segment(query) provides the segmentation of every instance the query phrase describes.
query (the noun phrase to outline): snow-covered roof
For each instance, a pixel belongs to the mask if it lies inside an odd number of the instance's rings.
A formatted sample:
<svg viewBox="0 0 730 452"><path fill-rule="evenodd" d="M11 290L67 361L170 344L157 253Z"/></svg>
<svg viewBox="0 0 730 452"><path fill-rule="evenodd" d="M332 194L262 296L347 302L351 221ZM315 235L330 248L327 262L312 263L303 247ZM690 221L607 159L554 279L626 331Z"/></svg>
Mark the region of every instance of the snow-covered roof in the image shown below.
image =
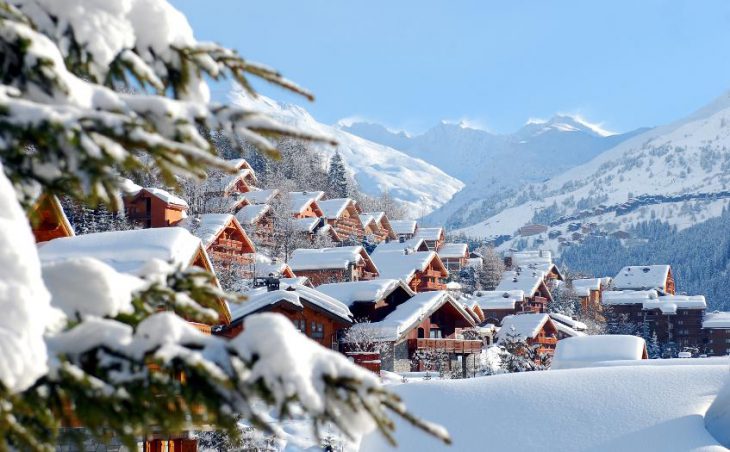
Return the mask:
<svg viewBox="0 0 730 452"><path fill-rule="evenodd" d="M703 328L709 328L730 329L730 312L726 312L714 311L716 312L709 313L705 315L702 325Z"/></svg>
<svg viewBox="0 0 730 452"><path fill-rule="evenodd" d="M359 218L361 223L362 223L363 227L367 227L370 223L372 223L377 227L378 225L373 215L364 213L363 214L359 214Z"/></svg>
<svg viewBox="0 0 730 452"><path fill-rule="evenodd" d="M597 291L601 289L602 283L602 278L589 278L587 279L576 279L572 281L573 288L576 294L579 296L585 297L590 296L590 291Z"/></svg>
<svg viewBox="0 0 730 452"><path fill-rule="evenodd" d="M622 291L604 291L602 295L602 303L606 305L642 304L647 301L658 299L658 293L654 290L624 290Z"/></svg>
<svg viewBox="0 0 730 452"><path fill-rule="evenodd" d="M242 193L233 193L226 196L209 196L205 202L205 207L208 212L232 212L239 208L243 204L249 203Z"/></svg>
<svg viewBox="0 0 730 452"><path fill-rule="evenodd" d="M303 285L311 288L315 288L314 287L308 277L300 276L301 277L280 278L280 284L285 284L290 286L295 285Z"/></svg>
<svg viewBox="0 0 730 452"><path fill-rule="evenodd" d="M400 252L401 254L406 250L416 251L422 248L426 250L424 243L424 239L420 238L412 238L401 242L397 240L389 242L383 242L377 245L372 254L383 252Z"/></svg>
<svg viewBox="0 0 730 452"><path fill-rule="evenodd" d="M554 324L561 323L577 331L583 331L587 330L587 325L566 315L557 313L551 313L549 314L554 323Z"/></svg>
<svg viewBox="0 0 730 452"><path fill-rule="evenodd" d="M280 290L269 291L266 287L256 288L245 293L247 300L241 303L230 303L229 307L231 311L233 322L282 301L298 307L303 308L303 302L308 302L330 313L348 323L352 323L352 315L348 307L341 302L315 289L299 284L290 285L280 282Z"/></svg>
<svg viewBox="0 0 730 452"><path fill-rule="evenodd" d="M433 291L415 294L411 299L397 306L395 310L389 314L382 321L357 325L354 327L367 328L371 329L376 336L382 340L397 340L446 303L451 303L470 323L474 323L471 316L466 310L462 304L455 301L451 295L444 291Z"/></svg>
<svg viewBox="0 0 730 452"><path fill-rule="evenodd" d="M39 248L39 256L43 262L52 262L79 257L93 257L105 263L119 272L140 275L147 263L154 258L184 267L192 263L199 250L203 250L200 239L194 236L184 228L176 227L158 228L94 233L51 240Z"/></svg>
<svg viewBox="0 0 730 452"><path fill-rule="evenodd" d="M554 325L558 332L561 332L570 337L586 336L586 333L575 329L563 323L557 321L553 321L553 325ZM554 319L551 317L552 321Z"/></svg>
<svg viewBox="0 0 730 452"><path fill-rule="evenodd" d="M160 199L164 202L168 204L175 205L182 207L187 208L189 207L187 202L181 198L165 190L158 188L150 187L146 187L141 190L143 190ZM135 196L140 193L138 192Z"/></svg>
<svg viewBox="0 0 730 452"><path fill-rule="evenodd" d="M665 290L666 283L670 270L670 265L647 265L645 266L626 266L614 277L613 282L615 290L643 290L654 289Z"/></svg>
<svg viewBox="0 0 730 452"><path fill-rule="evenodd" d="M186 229L201 240L204 246L207 247L214 242L217 236L231 223L245 235L245 233L242 229L233 215L229 214L223 214L209 213L207 214L202 214L197 217L188 217L180 223L180 226Z"/></svg>
<svg viewBox="0 0 730 452"><path fill-rule="evenodd" d="M266 213L270 211L271 207L265 204L260 204L258 205L251 205L245 206L238 211L235 215L240 224L244 225L250 225L260 220Z"/></svg>
<svg viewBox="0 0 730 452"><path fill-rule="evenodd" d="M347 246L342 247L311 249L295 249L288 263L294 272L305 270L336 269L345 269L352 264L368 263L372 264L366 252L362 246Z"/></svg>
<svg viewBox="0 0 730 452"><path fill-rule="evenodd" d="M246 161L248 160L241 158L237 158L239 159L226 159L226 162L230 165L234 167L239 170L246 168L252 170L252 169L251 165Z"/></svg>
<svg viewBox="0 0 730 452"><path fill-rule="evenodd" d="M417 222L413 220L391 220L390 223L395 233L399 235L404 234L414 234L416 230L417 226Z"/></svg>
<svg viewBox="0 0 730 452"><path fill-rule="evenodd" d="M591 367L591 364L600 362L622 360L642 360L645 348L645 340L639 337L630 335L593 335L591 336L572 337L558 341L550 369L563 369L585 367Z"/></svg>
<svg viewBox="0 0 730 452"><path fill-rule="evenodd" d="M120 189L122 193L126 196L135 196L144 188L139 185L135 183L131 180L127 178L122 178L120 182Z"/></svg>
<svg viewBox="0 0 730 452"><path fill-rule="evenodd" d="M235 174L226 174L219 177L209 179L206 184L205 188L208 193L227 193L240 181L247 186L246 178L255 178L252 170L244 168Z"/></svg>
<svg viewBox="0 0 730 452"><path fill-rule="evenodd" d="M355 201L349 198L333 198L335 199L323 200L318 201L318 204L323 213L325 218L330 219L336 219L342 216L347 209L355 206Z"/></svg>
<svg viewBox="0 0 730 452"><path fill-rule="evenodd" d="M433 227L431 228L418 228L415 236L423 239L429 241L437 241L443 237L444 231L442 227Z"/></svg>
<svg viewBox="0 0 730 452"><path fill-rule="evenodd" d="M413 291L401 281L396 279L374 279L376 280L333 283L319 285L317 289L326 294L343 302L348 305L358 302L376 302L383 299L388 296L399 287L406 291L410 296L414 295Z"/></svg>
<svg viewBox="0 0 730 452"><path fill-rule="evenodd" d="M706 309L707 305L706 304L705 297L701 295L692 296L682 295L666 295L662 296L659 296L658 299L651 299L643 302L643 310L660 309L663 314L676 314L677 309Z"/></svg>
<svg viewBox="0 0 730 452"><path fill-rule="evenodd" d="M406 254L397 252L382 252L373 254L372 258L379 270L381 278L402 280L406 283L410 281L417 271L424 271L432 261L437 260L441 267L443 277L448 276L448 272L443 265L435 252L431 251L423 251Z"/></svg>
<svg viewBox="0 0 730 452"><path fill-rule="evenodd" d="M552 260L552 253L547 250L530 250L528 251L513 251L509 254L512 260L512 267L524 270L532 270L541 271L546 274L554 271L559 274L559 272Z"/></svg>
<svg viewBox="0 0 730 452"><path fill-rule="evenodd" d="M255 189L242 195L252 204L267 204L271 202L279 193L279 189Z"/></svg>
<svg viewBox="0 0 730 452"><path fill-rule="evenodd" d="M461 259L468 255L468 245L460 243L445 243L438 252L439 256L443 259L448 258L457 258Z"/></svg>
<svg viewBox="0 0 730 452"><path fill-rule="evenodd" d="M368 215L373 217L373 219L376 223L380 223L383 219L385 216L385 212L381 211L377 212L366 212L362 214L364 215Z"/></svg>
<svg viewBox="0 0 730 452"><path fill-rule="evenodd" d="M254 272L256 277L267 277L271 275L276 277L280 277L286 274L288 269L290 271L288 264L283 262L261 262L257 261Z"/></svg>
<svg viewBox="0 0 730 452"><path fill-rule="evenodd" d="M524 291L520 290L498 291L499 290L489 291L478 290L474 293L473 300L480 306L482 310L511 310L515 309L515 303L524 301Z"/></svg>
<svg viewBox="0 0 730 452"><path fill-rule="evenodd" d="M537 270L523 270L521 271L505 271L502 276L502 278L495 290L502 292L516 290L520 290L524 292L526 297L532 297L537 291L543 282L544 272Z"/></svg>
<svg viewBox="0 0 730 452"><path fill-rule="evenodd" d="M292 213L298 213L302 211L308 207L312 202L317 202L324 197L324 192L320 191L312 191L308 192L289 192L287 196L288 196L290 204L290 208Z"/></svg>
<svg viewBox="0 0 730 452"><path fill-rule="evenodd" d="M502 321L500 330L497 334L498 342L502 342L506 338L508 334L516 335L523 339L534 339L548 322L552 323L548 314L538 313L526 313L522 314L505 316Z"/></svg>

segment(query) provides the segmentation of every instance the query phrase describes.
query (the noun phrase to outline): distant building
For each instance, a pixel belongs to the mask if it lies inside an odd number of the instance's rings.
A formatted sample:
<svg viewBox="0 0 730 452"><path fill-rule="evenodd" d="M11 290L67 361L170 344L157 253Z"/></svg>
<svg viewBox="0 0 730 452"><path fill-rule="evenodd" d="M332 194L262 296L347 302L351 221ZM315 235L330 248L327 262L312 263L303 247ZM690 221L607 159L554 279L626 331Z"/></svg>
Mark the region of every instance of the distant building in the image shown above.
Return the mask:
<svg viewBox="0 0 730 452"><path fill-rule="evenodd" d="M400 241L412 239L415 235L418 230L417 222L413 220L391 220L390 223L395 233Z"/></svg>
<svg viewBox="0 0 730 452"><path fill-rule="evenodd" d="M385 251L378 252L377 248L372 257L380 272L380 277L388 279L399 279L403 281L415 292L437 291L446 290L445 280L450 274L436 252L431 251L419 252Z"/></svg>
<svg viewBox="0 0 730 452"><path fill-rule="evenodd" d="M189 206L185 200L162 189L149 187L143 188L130 183L125 186L124 206L127 216L131 222L143 228L155 228L173 226L177 224L186 217Z"/></svg>
<svg viewBox="0 0 730 452"><path fill-rule="evenodd" d="M455 243L445 243L438 252L439 256L448 270L451 272L457 272L468 265L469 259L469 253L467 244Z"/></svg>
<svg viewBox="0 0 730 452"><path fill-rule="evenodd" d="M361 210L354 200L347 198L339 198L320 201L318 202L326 221L336 232L339 237L346 241L351 239L360 243L363 239L365 232L360 216Z"/></svg>
<svg viewBox="0 0 730 452"><path fill-rule="evenodd" d="M613 288L618 291L629 290L650 290L654 289L663 294L675 294L675 283L670 265L646 265L644 266L627 266L622 268L613 280Z"/></svg>
<svg viewBox="0 0 730 452"><path fill-rule="evenodd" d="M520 314L507 316L502 320L500 329L497 335L497 344L504 342L509 335L514 335L526 341L528 345L538 345L538 353L553 355L558 339L558 331L549 315L536 313Z"/></svg>
<svg viewBox="0 0 730 452"><path fill-rule="evenodd" d="M703 320L702 325L703 332L704 352L711 356L721 356L730 355L730 312L716 312L708 313Z"/></svg>
<svg viewBox="0 0 730 452"><path fill-rule="evenodd" d="M418 228L415 233L414 237L418 238L422 238L425 242L429 250L434 251L440 251L442 247L445 242L445 230L441 227L432 227L428 228Z"/></svg>
<svg viewBox="0 0 730 452"><path fill-rule="evenodd" d="M367 280L373 279L379 276L378 268L362 246L347 246L343 247L312 249L298 249L294 251L288 263L297 276L306 276L316 286L327 283Z"/></svg>

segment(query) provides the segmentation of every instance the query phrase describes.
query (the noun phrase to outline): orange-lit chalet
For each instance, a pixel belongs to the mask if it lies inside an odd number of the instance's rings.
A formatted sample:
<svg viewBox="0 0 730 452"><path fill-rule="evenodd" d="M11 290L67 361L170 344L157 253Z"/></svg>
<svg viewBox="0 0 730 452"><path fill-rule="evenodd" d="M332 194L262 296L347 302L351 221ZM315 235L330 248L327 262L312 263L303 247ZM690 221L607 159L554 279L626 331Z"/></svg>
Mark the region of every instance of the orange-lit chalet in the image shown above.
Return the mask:
<svg viewBox="0 0 730 452"><path fill-rule="evenodd" d="M34 204L29 215L32 226L32 230L37 243L45 242L53 239L74 236L74 230L69 222L57 197L50 195L42 194Z"/></svg>

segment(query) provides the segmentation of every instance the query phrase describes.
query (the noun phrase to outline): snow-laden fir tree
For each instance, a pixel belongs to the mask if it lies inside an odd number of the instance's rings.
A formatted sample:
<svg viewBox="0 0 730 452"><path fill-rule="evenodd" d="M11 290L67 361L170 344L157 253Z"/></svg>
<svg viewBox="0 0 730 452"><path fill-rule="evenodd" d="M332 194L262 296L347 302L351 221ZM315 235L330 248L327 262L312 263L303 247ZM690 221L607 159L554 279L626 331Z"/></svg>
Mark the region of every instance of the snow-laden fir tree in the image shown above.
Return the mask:
<svg viewBox="0 0 730 452"><path fill-rule="evenodd" d="M539 352L539 344L530 345L512 326L500 340L499 345L500 350L499 355L501 368L508 373L523 372L541 370L546 370L549 366L549 356Z"/></svg>
<svg viewBox="0 0 730 452"><path fill-rule="evenodd" d="M271 137L282 136L326 140L277 123L259 112L211 103L206 79L231 78L252 93L249 77L257 77L311 98L309 94L267 67L249 62L231 50L213 43L197 41L185 17L164 0L121 0L106 2L83 0L0 0L0 267L0 310L6 314L0 318L0 450L54 450L59 426L81 424L96 439L118 438L133 449L138 438L154 431L163 434L211 424L236 436L239 418L266 432L279 429L267 421L271 408L283 418L297 412L308 416L317 431L329 421L347 434L360 434L375 426L388 436L394 427L388 416L393 413L446 440L447 434L407 413L399 398L382 388L377 377L301 336L286 318L269 313L250 317L242 334L232 340L203 334L183 319L211 323L221 301L237 302L239 298L221 291L213 275L195 268L181 270L161 261L149 262L142 277L120 274L99 260L80 258L41 266L31 230L21 204L29 207L40 193L70 197L93 206L99 201L112 208L120 204L120 174L153 166L161 181L173 187L180 177L203 177L212 168L233 172L234 168L218 157L205 130L216 130L237 146L245 140L267 155L279 156Z"/></svg>
<svg viewBox="0 0 730 452"><path fill-rule="evenodd" d="M330 198L345 198L350 197L351 193L349 178L344 162L338 151L337 150L330 160L327 178L327 191Z"/></svg>
<svg viewBox="0 0 730 452"><path fill-rule="evenodd" d="M482 257L482 265L477 274L478 288L482 290L494 290L500 282L505 269L504 263L501 257L491 246L483 245L476 250Z"/></svg>

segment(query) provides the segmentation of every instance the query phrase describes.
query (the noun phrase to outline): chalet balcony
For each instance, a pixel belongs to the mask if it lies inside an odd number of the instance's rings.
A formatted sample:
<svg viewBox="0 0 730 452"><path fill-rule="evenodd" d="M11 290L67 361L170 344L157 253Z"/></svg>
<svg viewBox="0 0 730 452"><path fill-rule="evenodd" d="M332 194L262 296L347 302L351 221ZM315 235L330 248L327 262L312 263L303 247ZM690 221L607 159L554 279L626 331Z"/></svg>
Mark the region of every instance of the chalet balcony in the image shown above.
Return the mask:
<svg viewBox="0 0 730 452"><path fill-rule="evenodd" d="M558 339L554 337L538 337L538 338L534 340L534 343L542 345L551 345L553 346L557 344Z"/></svg>
<svg viewBox="0 0 730 452"><path fill-rule="evenodd" d="M408 339L408 349L413 352L420 349L423 350L436 350L450 353L463 354L480 353L482 348L482 340L448 339L441 339L420 338L416 339Z"/></svg>

